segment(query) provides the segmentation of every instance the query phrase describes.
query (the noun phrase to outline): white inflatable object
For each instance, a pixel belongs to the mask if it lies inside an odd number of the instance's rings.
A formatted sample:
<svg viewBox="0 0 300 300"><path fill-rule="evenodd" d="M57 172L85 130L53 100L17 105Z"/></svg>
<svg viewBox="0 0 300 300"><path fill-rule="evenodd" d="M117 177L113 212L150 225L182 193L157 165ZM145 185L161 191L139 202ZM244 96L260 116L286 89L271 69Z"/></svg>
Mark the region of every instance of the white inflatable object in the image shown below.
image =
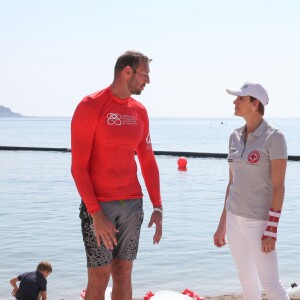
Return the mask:
<svg viewBox="0 0 300 300"><path fill-rule="evenodd" d="M151 300L191 300L191 297L184 295L180 293L178 293L174 291L166 290L161 290L163 291L156 292L154 296L151 297Z"/></svg>
<svg viewBox="0 0 300 300"><path fill-rule="evenodd" d="M295 300L296 300L300 299L300 286L295 283L294 283L287 289L286 290L287 294L289 295L290 299Z"/></svg>

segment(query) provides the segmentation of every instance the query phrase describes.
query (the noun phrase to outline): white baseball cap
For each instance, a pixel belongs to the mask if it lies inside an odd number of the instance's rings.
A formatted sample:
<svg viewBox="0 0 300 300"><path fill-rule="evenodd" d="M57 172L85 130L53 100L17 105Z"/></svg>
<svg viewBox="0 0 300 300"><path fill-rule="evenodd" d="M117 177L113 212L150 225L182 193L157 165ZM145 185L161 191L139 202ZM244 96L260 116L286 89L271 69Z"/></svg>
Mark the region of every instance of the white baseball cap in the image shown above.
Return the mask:
<svg viewBox="0 0 300 300"><path fill-rule="evenodd" d="M259 100L263 105L267 105L269 101L269 98L266 90L261 85L257 83L245 82L241 88L237 90L232 90L226 89L226 92L229 94L237 96L251 96Z"/></svg>

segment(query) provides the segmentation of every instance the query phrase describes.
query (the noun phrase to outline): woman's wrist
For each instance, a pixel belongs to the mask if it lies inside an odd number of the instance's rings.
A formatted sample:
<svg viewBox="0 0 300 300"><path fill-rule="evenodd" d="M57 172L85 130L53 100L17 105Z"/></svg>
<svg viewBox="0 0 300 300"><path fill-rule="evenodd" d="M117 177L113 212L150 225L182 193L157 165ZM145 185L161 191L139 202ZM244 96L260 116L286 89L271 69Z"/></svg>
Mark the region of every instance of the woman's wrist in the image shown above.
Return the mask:
<svg viewBox="0 0 300 300"><path fill-rule="evenodd" d="M262 237L262 239L264 239L268 237L270 237L276 240L277 238L277 231L279 220L281 215L281 211L279 210L275 211L272 207L269 212L269 218L268 222L267 227Z"/></svg>

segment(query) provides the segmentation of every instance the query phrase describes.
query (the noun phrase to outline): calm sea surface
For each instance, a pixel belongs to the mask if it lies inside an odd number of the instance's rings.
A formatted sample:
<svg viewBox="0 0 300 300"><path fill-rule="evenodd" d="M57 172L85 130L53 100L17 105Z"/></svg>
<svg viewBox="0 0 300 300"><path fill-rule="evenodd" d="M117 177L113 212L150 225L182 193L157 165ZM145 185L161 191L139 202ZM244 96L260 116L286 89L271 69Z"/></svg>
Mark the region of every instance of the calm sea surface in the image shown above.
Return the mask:
<svg viewBox="0 0 300 300"><path fill-rule="evenodd" d="M78 216L79 197L70 173L70 153L22 151L0 151L0 278L0 300L15 299L10 296L11 288L9 284L10 279L26 271L34 270L40 260L51 260L55 272L48 277L48 299L53 300L77 300L87 281L86 276L85 255L80 230L80 222ZM228 178L228 166L225 159L203 158L188 158L188 168L186 172L177 171L177 157L157 156L161 179L161 187L164 204L164 237L159 245L152 245L153 229L147 228L152 208L141 178L145 194L144 200L145 218L142 230L138 258L134 264L133 280L134 296L142 298L148 290L155 291L167 289L182 292L186 287L206 296L240 292L237 276L228 248L218 249L213 246L212 237L218 223L224 200L224 193ZM241 119L155 119L151 120L152 143L154 150L161 150L226 153L229 134L244 123ZM286 288L293 282L300 282L300 260L299 251L300 245L299 194L300 162L289 161L286 179L286 194L283 213L279 226L278 252L280 273L283 284ZM70 118L0 118L0 146L26 146L70 148ZM275 119L269 121L281 129L286 137L289 155L300 155L300 119Z"/></svg>

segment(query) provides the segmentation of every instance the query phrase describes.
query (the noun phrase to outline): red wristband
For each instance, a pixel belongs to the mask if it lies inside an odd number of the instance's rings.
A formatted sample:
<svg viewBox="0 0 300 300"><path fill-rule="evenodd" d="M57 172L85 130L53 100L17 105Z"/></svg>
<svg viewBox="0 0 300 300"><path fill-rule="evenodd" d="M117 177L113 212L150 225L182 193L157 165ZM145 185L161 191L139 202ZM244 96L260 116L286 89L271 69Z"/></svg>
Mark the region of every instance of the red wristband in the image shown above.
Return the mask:
<svg viewBox="0 0 300 300"><path fill-rule="evenodd" d="M264 239L268 237L271 237L276 240L277 238L277 229L279 221L281 214L281 210L275 211L272 207L269 212L269 219L266 230L265 231L262 237L262 239Z"/></svg>

